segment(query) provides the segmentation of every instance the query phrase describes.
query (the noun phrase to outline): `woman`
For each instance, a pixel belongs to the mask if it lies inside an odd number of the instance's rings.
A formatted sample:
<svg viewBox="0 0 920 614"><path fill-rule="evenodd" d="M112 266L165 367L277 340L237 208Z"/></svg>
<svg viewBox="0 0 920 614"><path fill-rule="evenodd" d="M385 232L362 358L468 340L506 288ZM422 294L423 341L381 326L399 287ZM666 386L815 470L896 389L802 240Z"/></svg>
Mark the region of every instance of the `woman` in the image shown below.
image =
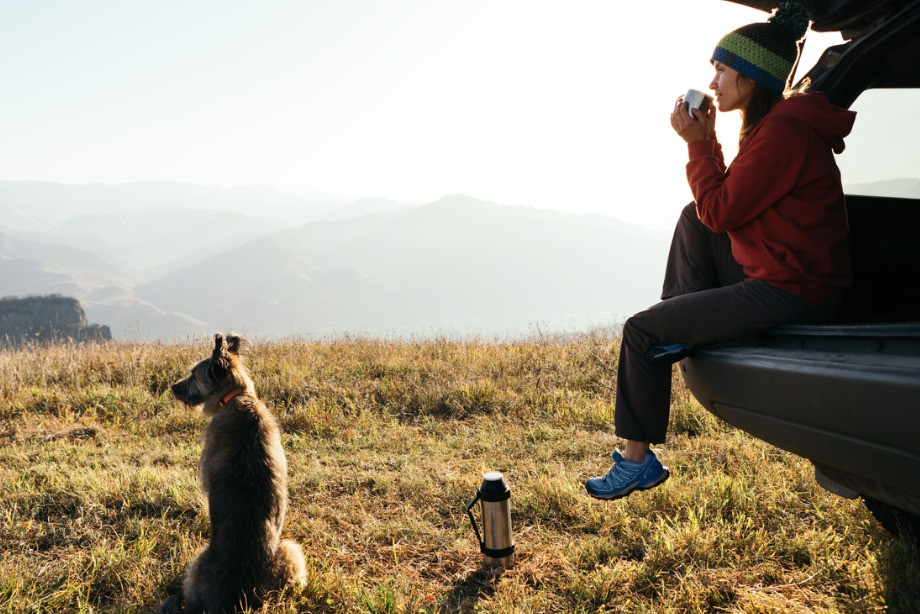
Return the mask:
<svg viewBox="0 0 920 614"><path fill-rule="evenodd" d="M587 493L599 499L614 499L657 486L669 477L669 472L650 449L650 443L664 443L669 416L671 365L698 346L750 335L782 323L821 323L832 318L851 279L844 194L833 153L840 153L856 114L834 107L822 93L783 94L797 64L809 16L799 4L783 2L768 22L745 25L720 39L711 59L716 74L710 85L719 112L738 110L742 113L741 145L733 163L726 169L715 131L716 108L692 116L680 98L671 116L671 126L688 143L689 161L685 170L695 201L685 208L677 224L667 266L661 303L626 320L620 351L615 408L615 433L626 441L625 450L613 452L614 465L606 475L586 480Z"/></svg>

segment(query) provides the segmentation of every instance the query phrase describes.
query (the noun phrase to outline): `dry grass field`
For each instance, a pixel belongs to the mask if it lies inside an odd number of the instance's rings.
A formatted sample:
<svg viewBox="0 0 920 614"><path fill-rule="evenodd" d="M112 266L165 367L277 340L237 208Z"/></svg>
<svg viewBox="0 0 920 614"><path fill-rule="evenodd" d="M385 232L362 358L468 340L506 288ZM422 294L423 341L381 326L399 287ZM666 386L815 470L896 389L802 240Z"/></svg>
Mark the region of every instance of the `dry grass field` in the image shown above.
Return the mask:
<svg viewBox="0 0 920 614"><path fill-rule="evenodd" d="M277 342L252 344L247 356L259 394L280 417L290 473L290 505L285 534L303 544L308 564L308 585L272 597L266 612L813 612L920 611L920 554L912 541L887 535L858 502L839 499L815 485L810 464L728 427L703 410L675 377L670 441L659 450L673 477L660 488L615 502L598 502L583 494L582 480L607 469L613 447L611 399L615 384L616 340L598 332L573 339L539 338L528 342L382 341ZM204 418L171 399L168 387L211 348L209 338L192 345L116 344L0 350L0 612L149 612L179 587L186 566L207 541L208 519L196 480ZM484 570L464 508L488 470L502 470L510 486L518 565L499 575Z"/></svg>

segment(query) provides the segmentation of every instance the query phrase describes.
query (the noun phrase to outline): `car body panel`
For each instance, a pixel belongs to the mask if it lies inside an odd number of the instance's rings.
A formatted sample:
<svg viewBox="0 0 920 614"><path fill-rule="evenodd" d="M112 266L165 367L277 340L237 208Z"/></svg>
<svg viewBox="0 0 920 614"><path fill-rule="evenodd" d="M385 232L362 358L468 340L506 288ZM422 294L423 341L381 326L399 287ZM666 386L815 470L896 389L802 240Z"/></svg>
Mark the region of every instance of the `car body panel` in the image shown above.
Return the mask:
<svg viewBox="0 0 920 614"><path fill-rule="evenodd" d="M864 484L877 484L882 488L872 488L876 497L919 515L920 489L920 325L900 324L892 325L810 326L778 327L754 339L711 348L681 362L681 370L689 389L701 404L725 421L781 448L836 470L838 474L850 476ZM854 483L847 477L841 484Z"/></svg>

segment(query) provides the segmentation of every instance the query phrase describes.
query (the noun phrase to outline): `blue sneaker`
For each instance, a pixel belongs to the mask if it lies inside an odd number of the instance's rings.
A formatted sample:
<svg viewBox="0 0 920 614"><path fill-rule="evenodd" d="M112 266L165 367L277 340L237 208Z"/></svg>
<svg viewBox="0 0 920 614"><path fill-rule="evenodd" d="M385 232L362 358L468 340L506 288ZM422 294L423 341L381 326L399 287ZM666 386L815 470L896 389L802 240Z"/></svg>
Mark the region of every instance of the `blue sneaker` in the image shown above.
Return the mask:
<svg viewBox="0 0 920 614"><path fill-rule="evenodd" d="M615 451L612 455L615 463L606 475L592 478L585 482L585 487L589 495L598 499L611 500L627 496L634 490L647 490L655 487L667 480L670 474L668 468L663 466L654 453L648 450L642 462L633 462L625 460L619 452Z"/></svg>

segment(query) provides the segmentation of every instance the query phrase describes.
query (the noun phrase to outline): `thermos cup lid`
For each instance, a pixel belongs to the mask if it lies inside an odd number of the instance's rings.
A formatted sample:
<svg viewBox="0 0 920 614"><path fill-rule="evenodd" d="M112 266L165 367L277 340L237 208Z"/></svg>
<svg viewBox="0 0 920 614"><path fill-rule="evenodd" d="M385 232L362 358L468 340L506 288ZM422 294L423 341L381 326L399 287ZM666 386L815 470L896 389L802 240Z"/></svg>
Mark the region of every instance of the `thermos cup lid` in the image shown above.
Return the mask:
<svg viewBox="0 0 920 614"><path fill-rule="evenodd" d="M494 471L485 474L482 484L479 489L479 496L481 500L488 502L498 502L506 500L510 498L510 490L505 481L501 472Z"/></svg>

